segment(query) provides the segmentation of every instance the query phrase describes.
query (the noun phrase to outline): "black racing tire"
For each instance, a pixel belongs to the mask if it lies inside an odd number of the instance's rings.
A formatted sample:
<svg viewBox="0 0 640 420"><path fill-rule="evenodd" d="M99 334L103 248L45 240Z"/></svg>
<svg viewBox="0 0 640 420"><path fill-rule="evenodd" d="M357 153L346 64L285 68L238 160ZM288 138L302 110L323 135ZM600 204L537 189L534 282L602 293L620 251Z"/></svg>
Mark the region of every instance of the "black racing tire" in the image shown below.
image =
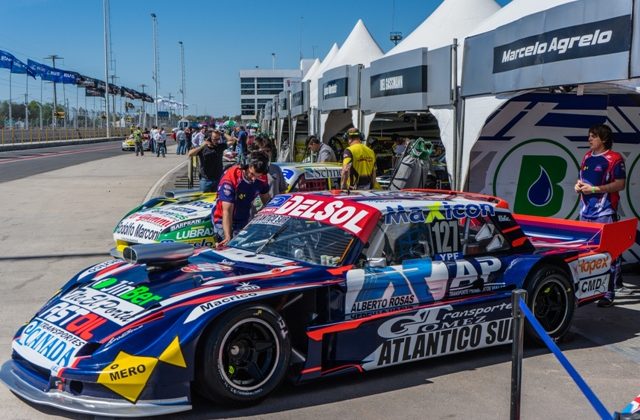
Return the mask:
<svg viewBox="0 0 640 420"><path fill-rule="evenodd" d="M289 364L291 347L290 336L284 319L269 307L260 305L241 308L228 312L221 317L200 341L199 362L196 371L196 389L204 397L218 404L234 406L256 403L267 397L282 381L287 371Z"/></svg>
<svg viewBox="0 0 640 420"><path fill-rule="evenodd" d="M575 307L575 297L573 287L566 273L558 267L551 265L543 265L536 270L528 283L527 290L527 303L531 311L553 340L559 340L569 330ZM527 321L524 328L528 338L539 344L543 343L531 325Z"/></svg>

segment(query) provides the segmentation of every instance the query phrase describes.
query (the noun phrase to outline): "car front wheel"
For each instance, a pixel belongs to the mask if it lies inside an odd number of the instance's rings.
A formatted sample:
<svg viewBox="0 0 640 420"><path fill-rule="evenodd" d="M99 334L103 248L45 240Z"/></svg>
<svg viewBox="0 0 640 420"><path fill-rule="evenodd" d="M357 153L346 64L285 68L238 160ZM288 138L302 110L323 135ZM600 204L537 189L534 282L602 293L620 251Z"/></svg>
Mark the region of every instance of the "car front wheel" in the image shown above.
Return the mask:
<svg viewBox="0 0 640 420"><path fill-rule="evenodd" d="M263 399L279 385L285 374L289 364L291 343L289 335L284 319L277 313L267 306L253 306L229 312L221 317L206 335L200 349L200 363L196 373L196 383L198 391L205 397L217 403L235 405L258 402Z"/></svg>
<svg viewBox="0 0 640 420"><path fill-rule="evenodd" d="M536 318L550 336L555 340L560 339L568 330L574 313L575 303L572 285L564 271L551 265L545 265L536 270L527 286L528 304ZM526 322L526 331L529 337L539 343L543 343L530 325Z"/></svg>

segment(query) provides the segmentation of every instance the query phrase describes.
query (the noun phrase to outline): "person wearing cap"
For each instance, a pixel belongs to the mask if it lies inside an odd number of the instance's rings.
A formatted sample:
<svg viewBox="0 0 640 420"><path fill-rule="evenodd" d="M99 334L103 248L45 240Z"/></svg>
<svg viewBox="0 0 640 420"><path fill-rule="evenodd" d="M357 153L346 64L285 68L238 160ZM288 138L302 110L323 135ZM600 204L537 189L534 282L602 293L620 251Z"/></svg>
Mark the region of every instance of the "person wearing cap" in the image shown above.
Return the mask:
<svg viewBox="0 0 640 420"><path fill-rule="evenodd" d="M315 136L310 136L308 140L308 146L311 152L317 157L314 161L319 163L326 162L337 162L335 154L332 148L328 145L321 141Z"/></svg>
<svg viewBox="0 0 640 420"><path fill-rule="evenodd" d="M346 134L349 145L343 152L343 163L341 181L341 189L368 189L377 188L375 162L376 164L376 156L374 151L362 142L361 134L357 128L350 128Z"/></svg>
<svg viewBox="0 0 640 420"><path fill-rule="evenodd" d="M203 192L216 192L218 185L223 173L223 156L227 146L226 142L222 139L221 134L218 130L214 130L211 135L206 137L200 146L192 148L188 152L188 157L198 156L199 162L200 190Z"/></svg>

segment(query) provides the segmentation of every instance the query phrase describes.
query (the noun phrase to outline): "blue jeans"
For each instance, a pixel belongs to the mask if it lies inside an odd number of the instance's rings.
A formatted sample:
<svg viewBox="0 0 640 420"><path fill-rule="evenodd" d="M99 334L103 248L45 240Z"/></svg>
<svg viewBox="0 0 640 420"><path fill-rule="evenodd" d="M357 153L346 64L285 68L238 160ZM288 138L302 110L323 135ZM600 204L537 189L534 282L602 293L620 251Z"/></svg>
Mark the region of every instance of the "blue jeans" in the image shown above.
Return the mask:
<svg viewBox="0 0 640 420"><path fill-rule="evenodd" d="M217 192L217 188L218 186L219 180L212 180L204 178L200 178L200 191L203 192Z"/></svg>
<svg viewBox="0 0 640 420"><path fill-rule="evenodd" d="M612 300L615 298L615 289L623 286L622 276L621 269L621 262L619 257L615 260L611 262L611 271L609 285L608 290L604 296ZM581 221L586 221L600 223L610 223L618 221L618 218L616 214L610 215L602 216L592 219L585 218L581 216Z"/></svg>
<svg viewBox="0 0 640 420"><path fill-rule="evenodd" d="M184 141L179 141L179 142L176 154L181 155L187 154L186 153L187 149L186 144L186 140L182 140Z"/></svg>
<svg viewBox="0 0 640 420"><path fill-rule="evenodd" d="M159 157L161 153L164 158L166 154L166 143L158 143L156 146L156 153L157 157Z"/></svg>

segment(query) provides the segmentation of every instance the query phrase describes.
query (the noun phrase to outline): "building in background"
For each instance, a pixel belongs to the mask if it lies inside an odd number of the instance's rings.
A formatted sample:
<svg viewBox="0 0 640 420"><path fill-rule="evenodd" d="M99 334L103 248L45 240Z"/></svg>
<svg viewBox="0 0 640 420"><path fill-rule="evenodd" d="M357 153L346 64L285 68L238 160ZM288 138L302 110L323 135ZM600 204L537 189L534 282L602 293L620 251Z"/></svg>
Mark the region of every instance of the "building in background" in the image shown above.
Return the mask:
<svg viewBox="0 0 640 420"><path fill-rule="evenodd" d="M258 110L261 108L276 95L283 91L288 84L299 83L302 78L303 73L303 69L252 69L250 70L240 70L240 81L241 115L242 120L256 120Z"/></svg>

